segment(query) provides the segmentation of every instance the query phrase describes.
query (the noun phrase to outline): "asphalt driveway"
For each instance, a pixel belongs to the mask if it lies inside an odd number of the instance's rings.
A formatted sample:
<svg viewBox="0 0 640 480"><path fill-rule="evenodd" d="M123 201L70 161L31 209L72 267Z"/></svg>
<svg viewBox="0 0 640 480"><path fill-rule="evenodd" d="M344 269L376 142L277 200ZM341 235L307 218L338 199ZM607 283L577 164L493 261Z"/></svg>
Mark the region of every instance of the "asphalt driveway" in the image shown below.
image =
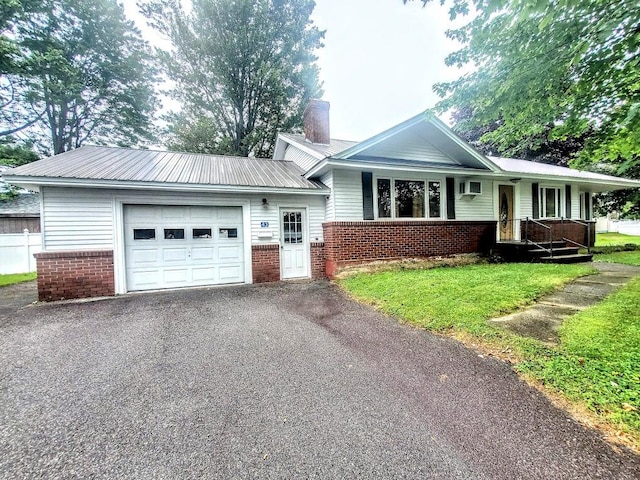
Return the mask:
<svg viewBox="0 0 640 480"><path fill-rule="evenodd" d="M189 290L126 296L98 302L31 306L20 309L0 323L0 475L4 478L351 478L536 479L639 478L640 458L628 452L615 452L594 433L583 428L518 379L506 364L480 356L453 341L410 328L347 299L327 282Z"/></svg>

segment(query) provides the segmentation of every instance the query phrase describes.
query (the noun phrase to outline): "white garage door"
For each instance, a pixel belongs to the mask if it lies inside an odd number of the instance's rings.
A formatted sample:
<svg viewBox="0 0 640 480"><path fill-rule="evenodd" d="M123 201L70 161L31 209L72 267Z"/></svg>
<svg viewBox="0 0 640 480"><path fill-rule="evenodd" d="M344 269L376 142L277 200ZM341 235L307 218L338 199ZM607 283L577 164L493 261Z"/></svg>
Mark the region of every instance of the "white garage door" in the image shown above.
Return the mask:
<svg viewBox="0 0 640 480"><path fill-rule="evenodd" d="M244 282L244 254L241 207L167 206L126 205L124 211L126 278L128 291L233 283Z"/></svg>

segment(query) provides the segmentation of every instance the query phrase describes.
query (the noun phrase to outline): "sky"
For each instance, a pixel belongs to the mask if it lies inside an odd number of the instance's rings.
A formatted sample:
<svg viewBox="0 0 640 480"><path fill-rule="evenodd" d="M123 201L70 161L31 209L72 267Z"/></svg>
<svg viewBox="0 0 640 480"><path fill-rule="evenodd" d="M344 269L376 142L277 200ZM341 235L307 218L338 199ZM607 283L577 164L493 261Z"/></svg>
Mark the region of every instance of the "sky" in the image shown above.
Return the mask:
<svg viewBox="0 0 640 480"><path fill-rule="evenodd" d="M445 31L451 27L446 8L441 6L439 1L433 1L425 7L417 0L404 5L402 0L317 0L312 19L319 28L326 31L323 49L317 52L320 75L324 91L323 99L330 102L331 137L348 140L363 140L397 124L435 105L439 99L432 88L435 83L457 79L460 73L457 69L446 67L444 61L446 55L456 50L458 45L445 37ZM135 0L123 0L126 14L135 21L145 37L153 44L158 41L153 31L146 27L135 5Z"/></svg>

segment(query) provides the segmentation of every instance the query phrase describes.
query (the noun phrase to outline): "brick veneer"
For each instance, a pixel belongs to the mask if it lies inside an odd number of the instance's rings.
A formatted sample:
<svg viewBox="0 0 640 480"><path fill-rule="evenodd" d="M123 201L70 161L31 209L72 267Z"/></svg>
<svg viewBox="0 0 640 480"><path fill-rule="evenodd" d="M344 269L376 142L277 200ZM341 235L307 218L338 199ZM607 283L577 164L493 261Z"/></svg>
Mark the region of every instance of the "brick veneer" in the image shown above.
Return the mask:
<svg viewBox="0 0 640 480"><path fill-rule="evenodd" d="M378 260L437 256L488 251L495 244L496 234L496 221L359 221L357 222L330 222L323 224L325 248L325 271L328 277L333 277L339 268L345 265Z"/></svg>
<svg viewBox="0 0 640 480"><path fill-rule="evenodd" d="M587 238L588 227L576 223L564 220L546 220L537 220L552 227L552 237L554 241L560 241L564 237L584 245L594 246L595 240L595 221L586 221L580 220L581 222L590 224L591 238ZM537 242L547 242L549 239L549 230L541 226L530 221L527 228L526 219L521 222L521 235L524 240L526 234L530 240Z"/></svg>
<svg viewBox="0 0 640 480"><path fill-rule="evenodd" d="M79 251L45 252L35 254L38 274L38 296L40 301L53 301L57 300L103 296L111 296L115 294L114 279L113 251L108 250L100 251Z"/></svg>
<svg viewBox="0 0 640 480"><path fill-rule="evenodd" d="M326 278L325 269L325 244L322 242L312 242L311 245L311 270L312 278L316 279L319 278Z"/></svg>
<svg viewBox="0 0 640 480"><path fill-rule="evenodd" d="M252 274L254 283L276 282L280 280L280 249L278 244L269 244L265 245L252 245Z"/></svg>

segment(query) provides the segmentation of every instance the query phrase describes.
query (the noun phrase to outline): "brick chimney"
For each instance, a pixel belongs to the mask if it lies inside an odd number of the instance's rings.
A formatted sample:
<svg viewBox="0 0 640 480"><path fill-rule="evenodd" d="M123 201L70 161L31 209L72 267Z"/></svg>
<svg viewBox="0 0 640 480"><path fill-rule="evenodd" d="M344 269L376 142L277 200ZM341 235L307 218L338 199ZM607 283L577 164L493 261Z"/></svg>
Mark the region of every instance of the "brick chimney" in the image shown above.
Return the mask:
<svg viewBox="0 0 640 480"><path fill-rule="evenodd" d="M307 141L317 144L329 145L330 141L330 131L329 112L330 106L329 102L324 101L317 99L312 99L307 106L304 112L304 131Z"/></svg>

